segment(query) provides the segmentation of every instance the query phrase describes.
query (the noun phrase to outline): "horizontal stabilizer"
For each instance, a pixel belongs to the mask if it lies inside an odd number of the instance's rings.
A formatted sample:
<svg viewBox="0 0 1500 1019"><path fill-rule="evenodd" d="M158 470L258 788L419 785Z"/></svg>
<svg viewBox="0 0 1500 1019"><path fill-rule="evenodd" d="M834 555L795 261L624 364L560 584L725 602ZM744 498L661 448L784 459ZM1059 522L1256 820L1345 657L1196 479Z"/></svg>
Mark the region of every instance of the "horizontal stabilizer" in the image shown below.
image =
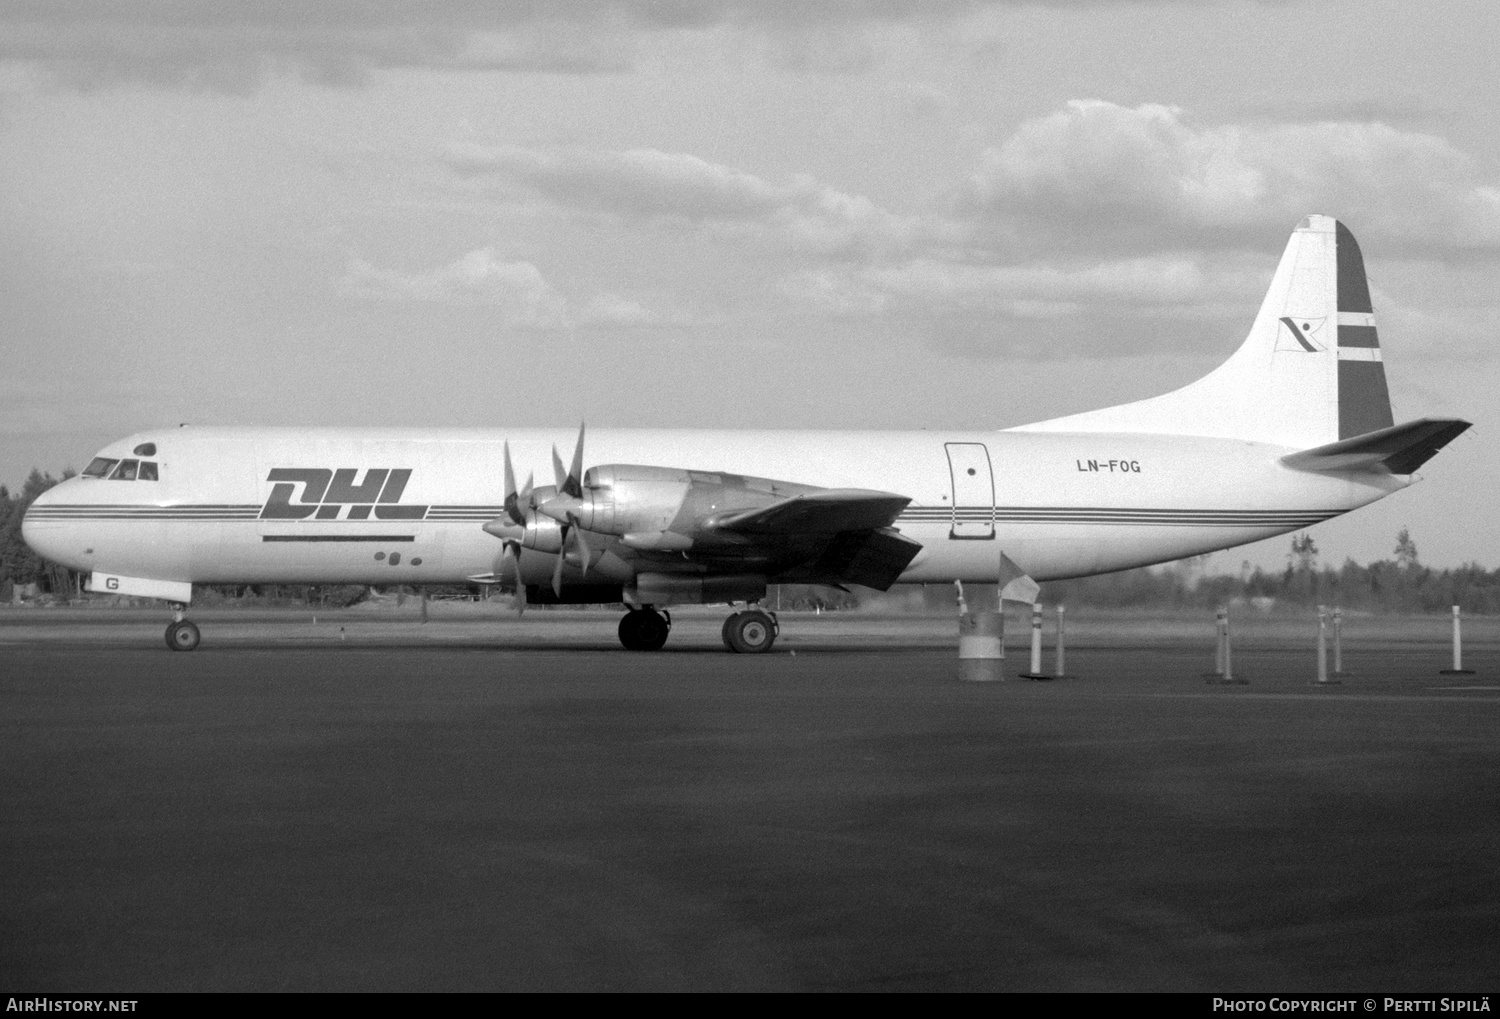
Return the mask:
<svg viewBox="0 0 1500 1019"><path fill-rule="evenodd" d="M710 527L745 534L794 534L817 533L830 534L848 531L870 531L888 527L912 500L908 497L877 491L851 489L830 489L795 496L763 507L729 514L706 522Z"/></svg>
<svg viewBox="0 0 1500 1019"><path fill-rule="evenodd" d="M1282 458L1282 463L1295 469L1320 472L1371 471L1403 475L1412 474L1452 440L1470 427L1470 423L1462 420L1424 418L1402 424L1376 430L1336 442L1293 453Z"/></svg>

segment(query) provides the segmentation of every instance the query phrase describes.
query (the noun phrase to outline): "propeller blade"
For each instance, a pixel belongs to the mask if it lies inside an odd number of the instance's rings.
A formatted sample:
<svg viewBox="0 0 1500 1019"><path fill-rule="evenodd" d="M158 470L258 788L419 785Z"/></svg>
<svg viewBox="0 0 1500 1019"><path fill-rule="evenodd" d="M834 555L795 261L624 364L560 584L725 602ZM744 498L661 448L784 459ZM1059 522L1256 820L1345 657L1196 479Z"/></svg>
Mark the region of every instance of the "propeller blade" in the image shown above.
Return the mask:
<svg viewBox="0 0 1500 1019"><path fill-rule="evenodd" d="M564 565L564 554L560 551L557 556L557 560L552 579L552 586L555 596L560 597L562 586L562 576Z"/></svg>
<svg viewBox="0 0 1500 1019"><path fill-rule="evenodd" d="M566 491L568 477L565 471L559 454L554 443L552 450L552 460L556 489L561 493Z"/></svg>
<svg viewBox="0 0 1500 1019"><path fill-rule="evenodd" d="M518 497L519 504L531 508L533 502L534 472L528 472L527 482ZM520 522L524 523L524 519Z"/></svg>
<svg viewBox="0 0 1500 1019"><path fill-rule="evenodd" d="M586 577L591 561L591 551L583 536L582 530L575 526L570 532L574 537L580 563L582 575Z"/></svg>
<svg viewBox="0 0 1500 1019"><path fill-rule="evenodd" d="M516 524L524 526L525 521L524 516L519 504L513 467L508 441L503 445L505 495L504 504L507 513Z"/></svg>
<svg viewBox="0 0 1500 1019"><path fill-rule="evenodd" d="M514 597L518 615L523 614L526 606L526 593L520 570L518 546L512 542L506 542L503 553L499 574L502 586L507 572L507 565L513 568L515 579L515 592Z"/></svg>
<svg viewBox="0 0 1500 1019"><path fill-rule="evenodd" d="M585 424L581 422L579 434L569 472L566 478L566 483L559 481L559 490L565 494L578 498L582 496L581 482L583 471L582 467L585 435Z"/></svg>
<svg viewBox="0 0 1500 1019"><path fill-rule="evenodd" d="M561 495L555 495L537 503L536 509L540 513L567 525L576 526L579 522L579 511L584 507L581 500L571 496Z"/></svg>

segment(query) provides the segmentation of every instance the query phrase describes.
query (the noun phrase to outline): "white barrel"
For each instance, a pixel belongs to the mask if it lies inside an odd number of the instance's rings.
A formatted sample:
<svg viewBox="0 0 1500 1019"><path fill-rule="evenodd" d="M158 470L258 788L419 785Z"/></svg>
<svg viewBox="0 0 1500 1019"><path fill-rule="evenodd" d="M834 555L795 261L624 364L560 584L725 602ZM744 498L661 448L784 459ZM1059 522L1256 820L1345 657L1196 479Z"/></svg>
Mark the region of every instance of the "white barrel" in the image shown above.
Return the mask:
<svg viewBox="0 0 1500 1019"><path fill-rule="evenodd" d="M959 621L959 679L973 681L1003 681L1003 614L996 612L966 612L961 615Z"/></svg>

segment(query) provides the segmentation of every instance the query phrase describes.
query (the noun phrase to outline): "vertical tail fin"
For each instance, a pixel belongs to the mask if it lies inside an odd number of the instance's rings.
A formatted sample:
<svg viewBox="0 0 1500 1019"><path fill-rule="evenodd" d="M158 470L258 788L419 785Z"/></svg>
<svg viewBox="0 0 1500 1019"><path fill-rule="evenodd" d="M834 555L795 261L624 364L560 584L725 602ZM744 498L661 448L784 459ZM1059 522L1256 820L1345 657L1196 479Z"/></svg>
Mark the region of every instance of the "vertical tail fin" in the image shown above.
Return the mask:
<svg viewBox="0 0 1500 1019"><path fill-rule="evenodd" d="M1388 389L1361 251L1352 234L1343 223L1335 221L1337 269L1337 333L1338 439L1345 439L1394 425Z"/></svg>
<svg viewBox="0 0 1500 1019"><path fill-rule="evenodd" d="M1352 233L1334 218L1314 215L1303 221L1289 240L1250 333L1239 349L1213 372L1188 386L1151 399L1024 426L1016 430L1140 432L1237 438L1303 448L1318 446L1393 425L1393 420L1362 255Z"/></svg>

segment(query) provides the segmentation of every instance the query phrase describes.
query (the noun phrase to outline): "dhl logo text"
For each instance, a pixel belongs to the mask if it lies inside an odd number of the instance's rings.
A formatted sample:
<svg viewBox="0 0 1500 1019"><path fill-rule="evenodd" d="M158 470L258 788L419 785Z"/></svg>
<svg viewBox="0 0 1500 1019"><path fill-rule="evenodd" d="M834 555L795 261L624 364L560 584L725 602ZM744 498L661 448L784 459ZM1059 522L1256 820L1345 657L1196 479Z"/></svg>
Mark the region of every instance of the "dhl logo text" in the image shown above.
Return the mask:
<svg viewBox="0 0 1500 1019"><path fill-rule="evenodd" d="M310 518L324 520L360 520L372 518L383 520L419 520L425 517L428 506L398 504L412 473L411 469L366 469L363 478L356 482L359 472L356 468L272 468L266 479L274 486L260 513L260 519L298 520ZM294 499L300 485L300 498Z"/></svg>

